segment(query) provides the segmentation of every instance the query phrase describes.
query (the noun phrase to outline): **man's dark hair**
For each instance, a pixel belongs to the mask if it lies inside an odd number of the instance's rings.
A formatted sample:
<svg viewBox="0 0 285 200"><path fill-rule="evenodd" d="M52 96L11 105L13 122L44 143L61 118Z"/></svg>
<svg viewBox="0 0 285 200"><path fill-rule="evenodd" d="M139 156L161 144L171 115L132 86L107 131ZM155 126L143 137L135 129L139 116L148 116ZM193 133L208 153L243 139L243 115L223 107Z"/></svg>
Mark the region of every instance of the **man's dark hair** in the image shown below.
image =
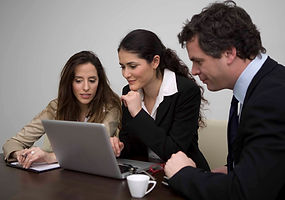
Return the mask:
<svg viewBox="0 0 285 200"><path fill-rule="evenodd" d="M194 15L190 21L187 20L183 29L178 35L179 42L183 48L188 40L190 41L197 36L200 47L206 54L216 58L220 58L222 53L235 47L237 51L237 56L243 59L253 59L260 53L265 53L266 49L262 45L260 34L250 17L244 9L240 7L238 7L234 1L225 1L222 3L214 3L203 9L201 13Z"/></svg>

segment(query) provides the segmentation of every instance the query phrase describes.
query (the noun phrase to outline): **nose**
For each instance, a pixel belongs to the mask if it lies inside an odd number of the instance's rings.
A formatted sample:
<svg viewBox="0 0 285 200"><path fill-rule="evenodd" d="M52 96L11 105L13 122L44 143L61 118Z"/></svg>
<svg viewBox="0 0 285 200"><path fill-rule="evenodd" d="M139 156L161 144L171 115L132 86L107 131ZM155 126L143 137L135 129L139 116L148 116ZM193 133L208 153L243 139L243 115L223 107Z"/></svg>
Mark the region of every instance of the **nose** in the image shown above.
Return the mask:
<svg viewBox="0 0 285 200"><path fill-rule="evenodd" d="M88 91L90 87L89 86L88 80L85 80L84 82L83 89L84 91Z"/></svg>
<svg viewBox="0 0 285 200"><path fill-rule="evenodd" d="M128 67L124 67L126 68L122 69L122 74L125 79L129 78L131 76L130 69L129 71Z"/></svg>
<svg viewBox="0 0 285 200"><path fill-rule="evenodd" d="M199 69L196 65L192 64L192 70L191 71L192 75L195 75L193 76L198 75L200 74L200 70Z"/></svg>

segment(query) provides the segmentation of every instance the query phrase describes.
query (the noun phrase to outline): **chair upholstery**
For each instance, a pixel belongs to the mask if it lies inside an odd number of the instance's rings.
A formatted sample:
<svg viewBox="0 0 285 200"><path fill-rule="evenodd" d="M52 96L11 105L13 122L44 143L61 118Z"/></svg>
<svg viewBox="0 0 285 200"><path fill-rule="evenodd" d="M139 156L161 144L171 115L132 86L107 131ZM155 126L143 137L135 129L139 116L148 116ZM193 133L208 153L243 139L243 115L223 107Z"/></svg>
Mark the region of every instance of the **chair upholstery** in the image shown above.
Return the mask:
<svg viewBox="0 0 285 200"><path fill-rule="evenodd" d="M218 167L224 166L226 163L226 159L228 151L227 148L227 121L225 120L207 120L206 123L207 126L204 128L200 128L198 132L199 132L199 147L209 164L211 169L214 169Z"/></svg>

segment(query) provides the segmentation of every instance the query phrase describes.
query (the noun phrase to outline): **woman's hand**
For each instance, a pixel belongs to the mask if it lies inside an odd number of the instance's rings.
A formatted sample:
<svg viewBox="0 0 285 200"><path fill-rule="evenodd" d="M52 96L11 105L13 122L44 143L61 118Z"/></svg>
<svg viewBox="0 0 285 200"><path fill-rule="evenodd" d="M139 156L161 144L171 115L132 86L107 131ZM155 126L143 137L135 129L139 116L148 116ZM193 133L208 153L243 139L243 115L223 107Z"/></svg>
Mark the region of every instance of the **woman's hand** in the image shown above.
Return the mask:
<svg viewBox="0 0 285 200"><path fill-rule="evenodd" d="M140 93L137 91L129 91L128 94L124 95L121 96L121 99L126 107L127 107L132 117L135 117L137 114L142 108L142 103Z"/></svg>
<svg viewBox="0 0 285 200"><path fill-rule="evenodd" d="M32 163L36 162L40 162L51 163L57 162L57 160L54 153L49 153L44 151L38 147L33 147L29 149L26 149L14 152L14 157L16 157L19 163L19 164L23 166L23 168L27 168L26 169L30 167Z"/></svg>
<svg viewBox="0 0 285 200"><path fill-rule="evenodd" d="M120 141L118 137L114 136L115 137L110 137L111 146L112 146L115 156L118 157L120 156L122 149L123 151L124 145L121 141Z"/></svg>

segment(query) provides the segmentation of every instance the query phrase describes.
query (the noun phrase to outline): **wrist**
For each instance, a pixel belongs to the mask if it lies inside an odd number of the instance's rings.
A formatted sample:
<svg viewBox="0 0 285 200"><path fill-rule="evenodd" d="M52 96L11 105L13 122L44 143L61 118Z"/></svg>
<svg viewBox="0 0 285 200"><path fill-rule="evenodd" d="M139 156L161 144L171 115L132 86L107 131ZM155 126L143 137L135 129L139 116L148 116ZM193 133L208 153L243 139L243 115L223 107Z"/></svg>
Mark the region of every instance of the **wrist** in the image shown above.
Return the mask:
<svg viewBox="0 0 285 200"><path fill-rule="evenodd" d="M46 162L48 163L52 163L57 162L56 157L54 153L48 153L47 151L46 156Z"/></svg>
<svg viewBox="0 0 285 200"><path fill-rule="evenodd" d="M139 113L142 108L138 108L140 109L130 112L131 116L134 117Z"/></svg>
<svg viewBox="0 0 285 200"><path fill-rule="evenodd" d="M20 151L15 151L10 154L10 158L15 158L16 160L19 152Z"/></svg>

